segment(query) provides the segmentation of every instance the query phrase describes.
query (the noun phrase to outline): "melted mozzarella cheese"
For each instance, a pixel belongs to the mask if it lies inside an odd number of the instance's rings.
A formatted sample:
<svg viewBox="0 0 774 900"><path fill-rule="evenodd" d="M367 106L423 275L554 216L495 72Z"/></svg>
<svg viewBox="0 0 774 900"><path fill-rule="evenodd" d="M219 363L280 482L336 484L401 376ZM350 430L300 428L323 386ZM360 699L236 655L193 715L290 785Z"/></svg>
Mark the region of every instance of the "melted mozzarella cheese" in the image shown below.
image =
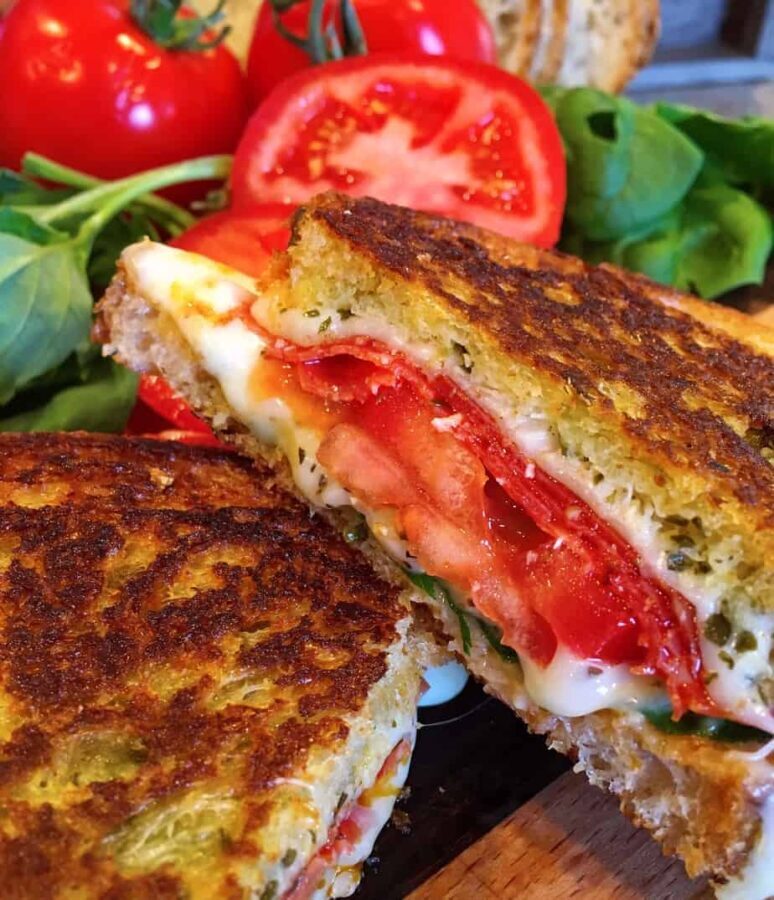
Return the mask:
<svg viewBox="0 0 774 900"><path fill-rule="evenodd" d="M300 311L256 298L254 280L192 254L148 242L127 248L122 257L133 284L148 302L171 316L209 374L216 379L235 414L263 443L279 447L289 462L296 485L311 504L331 508L351 506L364 514L374 536L387 553L404 565L414 562L403 539L398 535L391 513L364 509L315 459L324 433L299 423L281 397L256 397L251 385L267 344L240 319L226 316L247 305L258 322L268 331L298 344L314 344L319 338L317 321L330 318L325 339L343 339L364 334L388 344L419 365L445 365L431 346L417 346L401 339L387 322L354 317L341 317L336 309L320 307L319 316L312 319ZM545 671L526 662L524 670L532 700L555 714L575 716L614 706L635 706L652 693L648 683L620 667L590 665L563 652ZM558 450L545 420L538 415L515 420L498 408L496 396L481 405L497 419L513 442L542 468L581 497L603 518L610 516L586 479ZM774 719L765 710L756 690L750 686L750 674L759 654L750 654L747 663L731 669L721 664L710 691L718 702L748 721L774 733ZM666 570L663 552L655 540L655 532L643 534L641 520L634 516L615 519L616 529L638 550L653 574L681 590L673 573ZM761 654L768 647L774 628L774 616L760 616L748 626L760 639ZM688 596L697 608L700 622L717 609L717 597L704 597L699 589ZM714 660L718 648L704 640L705 659Z"/></svg>
<svg viewBox="0 0 774 900"><path fill-rule="evenodd" d="M533 702L557 715L572 717L585 715L602 709L630 707L636 708L652 699L661 699L664 693L642 677L633 676L626 665L605 665L578 658L564 648L559 647L549 665L543 669L526 658L520 659L524 675L526 689Z"/></svg>
<svg viewBox="0 0 774 900"><path fill-rule="evenodd" d="M740 720L774 734L774 717L757 686L758 681L770 673L769 655L774 647L774 614L749 610L739 626L756 636L757 648L735 657L731 666L720 654L722 649L704 637L704 623L720 609L721 590L706 585L688 573L670 570L667 565L668 552L659 536L657 521L642 516L635 503L619 503L612 509L606 499L607 487L593 484L577 462L563 455L546 416L537 410L521 416L514 416L499 392L476 386L480 404L497 421L504 432L527 457L584 501L604 520L610 522L643 560L643 574L657 579L681 593L696 609L702 655L708 670L716 674L707 689L717 704ZM385 320L358 315L341 318L335 309L319 306L319 315L332 319L326 334L326 343L366 335L386 344L420 366L431 366L444 371L465 387L457 366L452 372L448 358L440 356L436 347L412 342ZM317 343L320 338L299 309L279 316L276 304L255 305L255 316L270 330L295 343L306 345Z"/></svg>

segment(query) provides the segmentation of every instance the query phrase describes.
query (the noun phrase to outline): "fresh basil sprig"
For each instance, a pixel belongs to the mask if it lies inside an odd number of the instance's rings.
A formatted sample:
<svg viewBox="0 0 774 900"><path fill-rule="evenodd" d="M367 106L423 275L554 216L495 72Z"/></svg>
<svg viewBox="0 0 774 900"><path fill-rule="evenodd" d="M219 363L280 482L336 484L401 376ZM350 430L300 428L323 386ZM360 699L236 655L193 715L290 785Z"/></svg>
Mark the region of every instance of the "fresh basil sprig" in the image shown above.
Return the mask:
<svg viewBox="0 0 774 900"><path fill-rule="evenodd" d="M152 220L174 235L193 222L193 217L163 199L151 196L153 191L182 182L227 178L231 163L231 156L207 157L160 168L113 182L102 182L34 155L26 156L23 174L0 170L0 406L6 403L88 343L93 303L89 275L93 263L101 261L92 271L104 275L125 236L125 225L116 224L116 217L129 208L129 216L143 216L142 227L137 227L129 239L147 231ZM37 184L35 177L64 184L64 189L50 191Z"/></svg>
<svg viewBox="0 0 774 900"><path fill-rule="evenodd" d="M774 123L754 119L735 122L697 110L660 104L655 107L641 107L629 100L587 88L543 88L543 96L551 108L564 141L567 161L568 199L561 248L594 263L608 261L645 274L661 282L711 298L744 284L761 283L774 243L770 211L763 204L774 196Z"/></svg>

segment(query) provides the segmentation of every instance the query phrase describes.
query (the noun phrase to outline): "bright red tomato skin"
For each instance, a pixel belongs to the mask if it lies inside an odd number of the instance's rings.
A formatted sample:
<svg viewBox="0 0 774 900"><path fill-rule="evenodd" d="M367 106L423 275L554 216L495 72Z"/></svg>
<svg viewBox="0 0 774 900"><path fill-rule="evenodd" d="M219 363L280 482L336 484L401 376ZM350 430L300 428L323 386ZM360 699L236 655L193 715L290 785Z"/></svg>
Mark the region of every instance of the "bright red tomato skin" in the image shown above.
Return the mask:
<svg viewBox="0 0 774 900"><path fill-rule="evenodd" d="M223 47L201 52L162 50L130 20L128 0L18 0L6 17L0 39L0 165L17 168L25 151L34 151L104 179L120 177L160 165L203 155L231 152L239 138L247 113L246 85L235 57Z"/></svg>
<svg viewBox="0 0 774 900"><path fill-rule="evenodd" d="M272 253L286 248L291 233L287 224L288 210L278 203L237 211L226 210L207 216L171 242L173 246L208 257L254 277L261 275Z"/></svg>
<svg viewBox="0 0 774 900"><path fill-rule="evenodd" d="M488 63L497 63L496 45L491 27L474 0L455 0L452 12L448 0L355 0L354 5L366 38L369 53L404 53L413 52L445 56L460 60ZM274 24L270 6L266 1L259 12L249 52L247 75L252 103L255 107L275 86L286 78L313 65L308 55L279 34ZM310 4L304 3L292 8L282 16L282 22L289 31L300 36L306 33ZM339 21L338 9L334 12L329 4L328 21Z"/></svg>
<svg viewBox="0 0 774 900"><path fill-rule="evenodd" d="M251 117L236 151L231 180L233 208L278 201L293 207L328 189L356 196L368 196L474 224L538 246L550 247L558 240L566 195L566 175L563 145L551 113L531 85L494 66L428 56L379 54L343 60L297 73L276 88ZM470 169L444 186L443 179L455 167L454 154L465 156ZM354 138L371 140L370 157L360 152L353 164L348 154ZM314 133L317 174L309 178L310 134L322 122L323 130ZM394 146L395 131L403 141L408 129L413 129L410 145ZM401 119L390 136L384 137L396 116ZM461 105L465 111L460 124L453 118ZM445 189L444 201L438 201L438 185ZM353 130L347 129L353 115L356 123ZM502 127L500 133L492 126L498 121ZM343 108L329 113L328 105ZM477 104L475 113L470 112L470 103Z"/></svg>

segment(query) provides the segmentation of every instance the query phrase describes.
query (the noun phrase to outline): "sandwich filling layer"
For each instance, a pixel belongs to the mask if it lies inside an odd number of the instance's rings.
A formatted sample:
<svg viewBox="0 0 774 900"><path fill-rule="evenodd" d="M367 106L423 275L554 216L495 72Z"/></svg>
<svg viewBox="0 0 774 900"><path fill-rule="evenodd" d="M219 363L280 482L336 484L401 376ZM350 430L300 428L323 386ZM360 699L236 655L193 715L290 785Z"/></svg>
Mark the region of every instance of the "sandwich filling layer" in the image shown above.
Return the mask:
<svg viewBox="0 0 774 900"><path fill-rule="evenodd" d="M579 714L625 702L643 702L657 683L667 694L676 718L687 711L730 719L774 731L771 706L750 677L722 666L709 668L703 611L664 579L585 500L535 462L534 445L518 444L452 377L426 371L418 361L367 330L333 342L328 334L332 314L322 308L306 310L308 345L268 331L264 301L254 299L254 283L193 257L147 245L124 255L129 274L142 293L172 317L238 415L261 440L279 446L287 457L299 489L317 506L351 506L363 512L373 534L405 568L441 579L462 616L488 631L493 644L520 661L530 686L557 679L557 691L533 689L535 703L562 714ZM562 673L581 670L600 686L593 701L576 710L562 708ZM773 624L763 615L753 635L759 653L768 654Z"/></svg>
<svg viewBox="0 0 774 900"><path fill-rule="evenodd" d="M359 884L363 865L369 856L379 834L390 818L395 804L407 778L416 734L412 734L401 739L384 762L372 786L368 788L352 803L345 806L339 819L332 828L327 842L309 863L286 894L283 900L326 900L330 898L351 896Z"/></svg>

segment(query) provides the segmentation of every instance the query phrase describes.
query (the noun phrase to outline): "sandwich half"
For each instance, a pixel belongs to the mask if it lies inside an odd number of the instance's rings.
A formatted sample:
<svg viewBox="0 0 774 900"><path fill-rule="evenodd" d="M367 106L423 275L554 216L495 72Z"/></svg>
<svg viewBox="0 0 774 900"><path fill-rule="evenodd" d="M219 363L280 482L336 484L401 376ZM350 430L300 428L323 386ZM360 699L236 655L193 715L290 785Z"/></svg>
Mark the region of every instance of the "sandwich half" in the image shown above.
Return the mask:
<svg viewBox="0 0 774 900"><path fill-rule="evenodd" d="M764 898L774 893L774 570L774 360L774 334L743 316L676 293L611 267L594 268L561 254L537 250L476 229L370 200L330 195L319 197L296 216L291 247L258 282L203 259L148 242L128 248L100 309L97 329L107 351L137 370L162 374L228 441L267 457L309 503L337 519L372 558L385 553L419 586L451 645L474 674L559 750L574 755L591 780L618 793L625 811L686 863L689 874L709 873L731 895Z"/></svg>
<svg viewBox="0 0 774 900"><path fill-rule="evenodd" d="M422 644L410 629L406 591L374 575L361 556L302 504L275 486L269 469L228 452L139 439L69 435L0 435L0 877L3 896L15 898L247 898L307 900L352 894L376 835L388 818L407 771L414 739Z"/></svg>

